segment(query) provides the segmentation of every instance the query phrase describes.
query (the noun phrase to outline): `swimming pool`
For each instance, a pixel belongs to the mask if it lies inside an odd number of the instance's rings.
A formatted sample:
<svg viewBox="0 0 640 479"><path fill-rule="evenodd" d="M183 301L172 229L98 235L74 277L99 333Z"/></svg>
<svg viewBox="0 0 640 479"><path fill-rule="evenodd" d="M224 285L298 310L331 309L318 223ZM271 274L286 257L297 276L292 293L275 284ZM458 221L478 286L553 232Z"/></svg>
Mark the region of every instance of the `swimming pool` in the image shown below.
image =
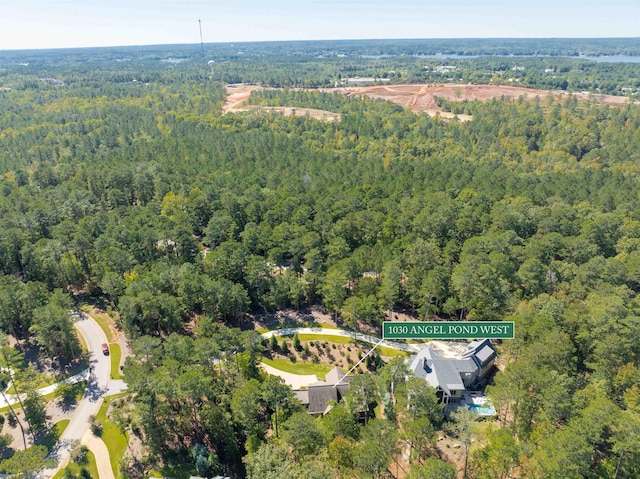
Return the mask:
<svg viewBox="0 0 640 479"><path fill-rule="evenodd" d="M496 410L491 402L487 402L481 405L477 404L471 404L467 405L468 409L475 415L480 416L496 416Z"/></svg>

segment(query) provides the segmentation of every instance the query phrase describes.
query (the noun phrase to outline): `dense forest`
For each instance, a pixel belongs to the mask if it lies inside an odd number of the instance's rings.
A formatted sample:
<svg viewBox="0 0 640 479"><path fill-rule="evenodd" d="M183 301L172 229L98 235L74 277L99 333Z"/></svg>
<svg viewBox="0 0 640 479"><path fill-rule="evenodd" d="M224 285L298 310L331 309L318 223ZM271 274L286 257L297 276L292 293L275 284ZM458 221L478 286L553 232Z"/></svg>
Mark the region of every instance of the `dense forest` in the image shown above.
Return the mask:
<svg viewBox="0 0 640 479"><path fill-rule="evenodd" d="M172 45L137 47L119 47L65 50L63 55L55 50L0 51L0 88L40 88L43 83L64 84L71 86L104 86L105 82L121 83L173 81L177 76L203 80L209 72L207 60L215 60L214 79L228 83L246 82L276 87L331 87L347 78L362 77L381 79L394 83L493 83L574 92L588 91L593 93L636 96L640 88L636 65L640 57L640 39L501 39L433 40L385 40L241 43L194 45Z"/></svg>
<svg viewBox="0 0 640 479"><path fill-rule="evenodd" d="M149 461L194 462L200 474L225 473L253 478L395 477L399 439L410 445L415 463L408 478L455 477L455 469L434 456L436 431L444 427L463 437L465 417L445 424L433 390L406 377L401 361L394 360L374 373L356 375L346 402L318 421L303 412L287 385L258 371L255 359L267 348L253 332L239 331L253 314L320 304L347 328L378 331L388 310L402 311L421 319L514 320L517 338L500 345L501 368L487 392L499 410L499 421L471 450L468 473L473 477L573 478L588 477L634 478L640 475L640 173L640 107L630 104L616 108L572 97L466 102L471 122L447 121L412 112L390 103L308 90L269 90L253 93L249 103L318 108L342 114L336 124L260 111L222 115L224 84L207 78L208 69L185 64L138 63L134 83L129 68L109 63L34 66L32 71L4 65L0 71L0 171L0 329L17 340L38 345L41 357L64 363L74 358L78 348L68 311L72 300L101 297L132 342L135 355L124 369L135 407L127 422L149 447ZM249 69L272 78L291 76L293 85L312 81L318 70L290 59L263 70L260 63L230 62L222 72L236 71L240 81ZM608 82L604 64L588 63L594 79L576 74L576 82ZM608 65L610 74L638 80L638 64ZM465 61L470 72L479 64L504 61L491 58ZM385 403L386 417L373 417L373 403ZM581 60L553 59L571 65L587 65ZM325 78L335 78L334 61Z"/></svg>

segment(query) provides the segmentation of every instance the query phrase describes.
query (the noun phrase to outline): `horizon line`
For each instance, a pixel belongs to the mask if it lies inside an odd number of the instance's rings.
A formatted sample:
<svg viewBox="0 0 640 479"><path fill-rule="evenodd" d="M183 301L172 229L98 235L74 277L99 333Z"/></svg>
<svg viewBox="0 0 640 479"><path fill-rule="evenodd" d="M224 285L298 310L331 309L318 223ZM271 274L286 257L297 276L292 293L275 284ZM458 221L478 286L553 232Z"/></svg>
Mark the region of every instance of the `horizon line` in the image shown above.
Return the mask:
<svg viewBox="0 0 640 479"><path fill-rule="evenodd" d="M433 37L429 38L417 37L393 38L346 38L324 39L299 39L277 40L245 40L235 41L205 42L204 45L224 45L247 44L290 43L338 42L354 41L356 42L379 41L412 41L457 40L573 40L640 40L640 36L624 36L620 37L600 36L591 37L575 36L564 36L538 37L529 36L525 37ZM168 43L122 44L91 46L76 46L54 47L30 48L0 48L0 52L43 51L66 50L108 49L113 48L130 48L176 46L200 46L200 42L194 42L192 43Z"/></svg>

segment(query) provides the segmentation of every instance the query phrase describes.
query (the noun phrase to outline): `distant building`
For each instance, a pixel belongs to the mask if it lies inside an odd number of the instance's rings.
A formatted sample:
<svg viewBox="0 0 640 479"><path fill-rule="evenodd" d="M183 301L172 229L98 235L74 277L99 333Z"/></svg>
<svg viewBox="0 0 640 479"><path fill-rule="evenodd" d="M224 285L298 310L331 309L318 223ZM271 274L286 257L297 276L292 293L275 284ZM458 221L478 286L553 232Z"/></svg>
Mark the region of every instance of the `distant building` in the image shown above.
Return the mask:
<svg viewBox="0 0 640 479"><path fill-rule="evenodd" d="M356 77L352 78L347 78L347 84L351 86L360 85L370 84L375 83L383 83L391 81L389 78L383 78L363 77Z"/></svg>
<svg viewBox="0 0 640 479"><path fill-rule="evenodd" d="M430 385L436 389L438 398L445 404L460 402L465 392L478 390L484 385L493 367L497 355L489 340L476 340L469 344L465 353L459 358L441 358L434 349L426 347L416 355L407 360L408 367L416 377L424 378Z"/></svg>
<svg viewBox="0 0 640 479"><path fill-rule="evenodd" d="M332 407L326 404L330 401L339 402L344 396L349 388L351 377L347 377L342 369L336 367L326 374L325 380L310 384L306 390L299 390L295 391L296 396L308 409L308 413L316 416L328 414Z"/></svg>

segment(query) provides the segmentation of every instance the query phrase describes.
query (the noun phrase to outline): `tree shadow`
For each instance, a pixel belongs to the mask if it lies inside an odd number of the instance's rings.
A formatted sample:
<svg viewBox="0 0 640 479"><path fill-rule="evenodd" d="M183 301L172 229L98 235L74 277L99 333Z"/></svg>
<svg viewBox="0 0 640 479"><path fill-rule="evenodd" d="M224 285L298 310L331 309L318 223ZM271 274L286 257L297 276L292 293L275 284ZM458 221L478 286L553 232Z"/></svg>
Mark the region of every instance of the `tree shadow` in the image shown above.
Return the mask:
<svg viewBox="0 0 640 479"><path fill-rule="evenodd" d="M86 398L91 402L96 402L101 399L105 395L107 391L107 387L100 387L96 380L95 376L92 373L89 377L84 394L84 398Z"/></svg>

